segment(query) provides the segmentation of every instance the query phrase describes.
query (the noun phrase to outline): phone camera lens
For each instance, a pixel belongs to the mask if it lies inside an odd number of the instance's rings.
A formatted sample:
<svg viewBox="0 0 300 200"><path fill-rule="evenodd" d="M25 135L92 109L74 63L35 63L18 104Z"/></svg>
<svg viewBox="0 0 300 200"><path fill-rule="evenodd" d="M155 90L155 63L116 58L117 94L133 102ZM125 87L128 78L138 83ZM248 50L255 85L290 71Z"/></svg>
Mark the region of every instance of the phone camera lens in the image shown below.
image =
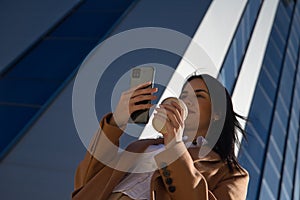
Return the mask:
<svg viewBox="0 0 300 200"><path fill-rule="evenodd" d="M132 73L132 77L135 78L139 78L140 76L140 69L133 69Z"/></svg>

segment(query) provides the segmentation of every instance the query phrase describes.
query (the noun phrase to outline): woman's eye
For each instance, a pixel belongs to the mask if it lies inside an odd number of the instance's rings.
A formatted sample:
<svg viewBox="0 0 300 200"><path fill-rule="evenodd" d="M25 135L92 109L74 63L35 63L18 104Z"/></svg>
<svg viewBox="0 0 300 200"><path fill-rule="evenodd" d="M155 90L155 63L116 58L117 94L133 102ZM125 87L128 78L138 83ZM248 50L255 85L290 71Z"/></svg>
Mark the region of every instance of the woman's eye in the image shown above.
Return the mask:
<svg viewBox="0 0 300 200"><path fill-rule="evenodd" d="M196 97L204 98L204 96L200 94L197 94Z"/></svg>

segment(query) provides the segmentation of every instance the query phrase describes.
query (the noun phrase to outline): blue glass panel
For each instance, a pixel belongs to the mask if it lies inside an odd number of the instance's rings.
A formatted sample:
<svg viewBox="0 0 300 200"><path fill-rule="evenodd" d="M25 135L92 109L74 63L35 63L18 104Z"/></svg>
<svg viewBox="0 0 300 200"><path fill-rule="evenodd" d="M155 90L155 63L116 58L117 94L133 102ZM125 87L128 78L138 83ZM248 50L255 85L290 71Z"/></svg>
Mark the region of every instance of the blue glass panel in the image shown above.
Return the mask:
<svg viewBox="0 0 300 200"><path fill-rule="evenodd" d="M275 120L273 121L272 128L272 134L277 144L279 149L282 151L283 149L284 141L286 133L286 127L282 127L286 125L284 123L282 126L281 120L284 118L280 116L281 117L275 117ZM276 111L277 113L277 110Z"/></svg>
<svg viewBox="0 0 300 200"><path fill-rule="evenodd" d="M286 40L285 39L280 30L280 29L277 24L274 24L274 26L271 32L271 36L278 46L279 49L284 49L285 47Z"/></svg>
<svg viewBox="0 0 300 200"><path fill-rule="evenodd" d="M271 57L273 62L275 65L279 65L280 67L281 63L281 62L283 58L282 56L284 52L282 51L285 49L278 49L278 47L274 40L271 38L267 48L266 53Z"/></svg>
<svg viewBox="0 0 300 200"><path fill-rule="evenodd" d="M297 22L295 24L295 31L297 35L300 33L300 19L299 21L300 17L300 11L298 11L297 13L296 11L295 18L296 20L297 18Z"/></svg>
<svg viewBox="0 0 300 200"><path fill-rule="evenodd" d="M279 5L276 18L276 22L275 22L278 26L279 28L280 26L280 30L282 34L285 39L288 37L288 32L289 24L291 23L289 23L291 19L290 18L287 14L286 9L284 5L283 6L281 0Z"/></svg>
<svg viewBox="0 0 300 200"><path fill-rule="evenodd" d="M253 144L255 144L258 142L262 143L263 145L261 146L265 146L266 140L268 135L267 128L265 128L269 126L264 123L266 122L263 122L256 118L252 117L250 117L249 121L247 124L246 128L246 132L249 133L249 137L253 137ZM250 144L250 141L249 142Z"/></svg>
<svg viewBox="0 0 300 200"><path fill-rule="evenodd" d="M234 54L235 48L236 47L234 47L229 50L227 57L225 61L224 66L226 66L227 67L223 67L221 72L222 78L224 82L224 85L228 90L231 93L233 89L233 85L235 78L234 69L236 65L236 58Z"/></svg>
<svg viewBox="0 0 300 200"><path fill-rule="evenodd" d="M261 87L256 87L255 94L253 98L251 109L249 116L257 118L261 123L268 122L269 118L265 119L259 116L260 114L265 112L265 105L273 103L278 96L275 94L280 82L280 95L282 95L282 100L277 101L276 110L276 116L274 119L271 134L275 141L269 143L267 150L268 152L264 167L265 167L263 176L259 177L259 181L264 180L266 183L261 183L253 184L251 178L250 181L249 188L256 193L250 196L253 198L246 197L249 199L257 199L257 190L261 190L259 199L277 199L278 189L280 189L280 174L282 167L282 162L285 145L285 137L287 133L287 127L289 116L289 109L290 107L294 76L295 70L294 71L295 52L296 46L298 49L298 38L293 36L288 47L291 55L285 57L286 60L282 66L283 55L285 55L286 45L290 25L292 6L284 6L281 0L279 5L273 26L270 39L267 47L265 56L258 81ZM290 169L293 164L291 160L291 155L286 155L285 159L290 159L286 163L286 167ZM250 155L252 159L261 155L263 161L263 155L256 153L256 156L254 153ZM268 127L266 127L265 141L268 139ZM289 142L289 148L294 147L295 143ZM262 99L267 96L270 97L267 102ZM272 115L273 104L270 108L269 113ZM286 172L284 178L285 182L289 173ZM290 133L289 138L296 138ZM285 67L284 71L281 72L281 67ZM253 123L256 129L258 123ZM251 169L250 174L254 172L255 169ZM245 159L242 151L241 157ZM250 130L247 124L246 130ZM251 147L248 147L247 151L248 153ZM290 193L290 187L286 188ZM278 80L279 76L282 80ZM290 149L288 154L291 154Z"/></svg>
<svg viewBox="0 0 300 200"><path fill-rule="evenodd" d="M298 43L299 45L298 40L291 40L290 43L289 47L286 52L287 56L293 61L296 61L297 59L297 57Z"/></svg>
<svg viewBox="0 0 300 200"><path fill-rule="evenodd" d="M296 172L294 182L294 193L292 194L294 198L294 200L299 200L300 198L300 190L297 188L300 188L300 161L299 163L300 159L300 145L298 145L298 156L297 161ZM299 137L298 140L299 142Z"/></svg>
<svg viewBox="0 0 300 200"><path fill-rule="evenodd" d="M250 148L254 146L249 144L244 140L243 139L242 143L247 145L247 148L243 148L240 150L239 157L239 162L242 166L246 168L246 169L249 173L251 178L250 179L251 181L249 182L247 195L247 199L256 199L257 190L258 190L257 186L259 183L260 171L261 165L258 163L257 162L253 163L249 161L249 157L251 157L252 160L260 156L255 155L250 155L247 151L255 148ZM263 154L263 152L259 152L261 153L257 155L259 155ZM243 147L246 147L244 144ZM258 167L258 171L257 169Z"/></svg>
<svg viewBox="0 0 300 200"><path fill-rule="evenodd" d="M257 87L254 98L255 98L256 101L252 105L254 109L252 110L253 114L250 115L250 120L254 119L254 118L261 122L263 127L264 127L263 130L268 130L271 119L273 105L271 105L269 101L267 101L265 97L261 87ZM260 112L263 110L264 110L264 112ZM257 126L256 124L255 126Z"/></svg>
<svg viewBox="0 0 300 200"><path fill-rule="evenodd" d="M60 82L58 81L41 80L29 79L9 79L5 78L0 80L0 102L8 102L13 103L24 104L43 105L45 102L50 96L56 90L60 84Z"/></svg>
<svg viewBox="0 0 300 200"><path fill-rule="evenodd" d="M277 98L279 98L277 102L276 108L276 112L279 119L281 123L284 127L283 127L284 129L287 125L287 123L289 112L289 103L288 105L286 101L289 101L286 99L284 99L280 97Z"/></svg>
<svg viewBox="0 0 300 200"><path fill-rule="evenodd" d="M268 184L267 184L265 179L263 179L263 184L260 194L259 200L275 200L275 199L274 195L270 189Z"/></svg>
<svg viewBox="0 0 300 200"><path fill-rule="evenodd" d="M120 12L116 11L112 12L77 12L68 17L65 22L64 22L58 27L56 29L51 35L50 33L50 37L87 37L98 38L104 35L118 18L121 14Z"/></svg>
<svg viewBox="0 0 300 200"><path fill-rule="evenodd" d="M291 199L291 191L289 187L285 185L282 185L281 187L280 200L284 200ZM286 189L287 188L289 189Z"/></svg>
<svg viewBox="0 0 300 200"><path fill-rule="evenodd" d="M277 84L272 80L270 80L270 78L273 79L267 70L267 67L264 67L264 65L261 71L261 75L265 78L262 78L259 84L261 84L262 89L263 88L265 96L267 96L269 99L269 101L273 101L276 92L276 88L274 87L278 86L273 84Z"/></svg>
<svg viewBox="0 0 300 200"><path fill-rule="evenodd" d="M291 100L291 98L293 85L294 75L294 71L292 66L290 65L294 64L290 62L290 59L287 59L284 67L285 67L282 75L282 79L280 83L281 84L280 86L281 88L279 92L282 96L284 101L285 104L286 102L286 105L288 108Z"/></svg>
<svg viewBox="0 0 300 200"><path fill-rule="evenodd" d="M290 150L288 150L286 156L286 158L284 164L286 169L285 173L286 172L288 177L290 177L286 179L288 180L286 180L288 184L286 185L291 186L292 182L293 174L294 169L295 161L296 160L294 156L295 156L295 152L292 153ZM294 151L297 149L295 148L291 149ZM287 179L291 178L290 180ZM293 146L296 147L296 145Z"/></svg>
<svg viewBox="0 0 300 200"><path fill-rule="evenodd" d="M294 1L289 1L288 5L285 6L285 10L288 16L291 17L292 17L294 5Z"/></svg>
<svg viewBox="0 0 300 200"><path fill-rule="evenodd" d="M262 156L258 156L261 155L264 151L264 149L260 146L262 145L257 145L257 141L255 137L251 136L249 136L249 140L245 143L247 143L247 148L245 145L245 147L247 150L248 154L249 154L256 165L256 166L260 168L262 164L262 162L264 158ZM252 147L256 146L255 147L255 148ZM245 165L248 166L250 165Z"/></svg>
<svg viewBox="0 0 300 200"><path fill-rule="evenodd" d="M117 0L104 1L94 0L89 0L87 1L86 1L81 5L79 9L80 11L85 10L110 10L123 9L129 6L133 1L127 0L123 1Z"/></svg>
<svg viewBox="0 0 300 200"><path fill-rule="evenodd" d="M276 199L277 191L278 191L279 179L280 178L278 172L279 172L278 170L276 165L272 165L271 163L272 162L268 160L265 165L264 176L265 179L267 184L269 187L272 193L275 197ZM265 193L266 188L263 185L261 192L261 194Z"/></svg>
<svg viewBox="0 0 300 200"><path fill-rule="evenodd" d="M8 78L30 78L49 79L64 80L80 63L97 43L97 40L44 40L40 45L33 50L16 65L6 76Z"/></svg>
<svg viewBox="0 0 300 200"><path fill-rule="evenodd" d="M249 7L250 5L251 7L251 3L248 3L248 5L244 13L242 20L243 20L245 24L243 28L244 30L245 38L243 39L249 38L249 37L251 33L251 30L252 26L251 28L252 23L251 22L253 18L253 17L257 17L253 14L251 14Z"/></svg>
<svg viewBox="0 0 300 200"><path fill-rule="evenodd" d="M27 107L15 106L10 106L0 105L0 125L1 129L0 140L0 154L10 143L15 137L28 121L37 112L38 108Z"/></svg>
<svg viewBox="0 0 300 200"><path fill-rule="evenodd" d="M297 60L298 55L296 54L298 54L299 38L299 33L297 33L296 34L295 29L296 31L295 26L297 26L294 22L290 38L290 45L289 49L288 49L291 55L292 60Z"/></svg>
<svg viewBox="0 0 300 200"><path fill-rule="evenodd" d="M275 139L277 138L273 137L274 138L273 140L269 142L268 151L268 157L272 157L272 161L273 159L274 163L277 163L278 164L278 168L277 168L279 172L280 167L279 163L282 163L283 157L282 158L283 151L282 147L280 150L279 144L277 144L281 142ZM269 162L268 160L267 162Z"/></svg>
<svg viewBox="0 0 300 200"><path fill-rule="evenodd" d="M236 55L236 59L240 61L241 60L243 55L244 55L246 42L245 39L244 37L243 39L243 33L244 21L242 21L240 25L241 26L237 31L235 37ZM238 66L240 65L239 61L238 63L237 62ZM235 68L237 68L237 65L235 65Z"/></svg>
<svg viewBox="0 0 300 200"><path fill-rule="evenodd" d="M252 0L254 1L250 1L248 2L249 6L248 4L249 7L250 19L249 18L250 24L254 25L253 24L255 21L257 17L257 14L255 13L258 13L262 0Z"/></svg>
<svg viewBox="0 0 300 200"><path fill-rule="evenodd" d="M279 74L280 64L275 64L272 59L271 56L267 55L266 54L264 61L263 67L267 68L267 70L270 74L275 83L276 85L279 77Z"/></svg>
<svg viewBox="0 0 300 200"><path fill-rule="evenodd" d="M296 65L297 57L294 57L291 55L289 50L290 50L291 45L289 45L289 48L287 50L286 59L286 63L283 64L288 65L284 68L287 68L288 74L289 72L290 77L294 77L295 76L295 72L294 74L296 67ZM297 50L298 52L298 48L297 46Z"/></svg>
<svg viewBox="0 0 300 200"><path fill-rule="evenodd" d="M232 93L235 80L237 78L239 70L241 66L242 60L244 56L251 33L259 8L261 1L257 0L248 2L245 11L242 17L239 25L236 32L229 49L221 70L221 75L223 75L224 81L223 81L226 87L230 93Z"/></svg>
<svg viewBox="0 0 300 200"><path fill-rule="evenodd" d="M289 145L285 148L290 149L293 151L294 151L294 148L295 150L297 143L296 145L297 137L297 132L296 129L299 130L299 126L296 127L298 128L294 129L296 128L289 129L289 136L287 145ZM289 126L291 127L293 126Z"/></svg>

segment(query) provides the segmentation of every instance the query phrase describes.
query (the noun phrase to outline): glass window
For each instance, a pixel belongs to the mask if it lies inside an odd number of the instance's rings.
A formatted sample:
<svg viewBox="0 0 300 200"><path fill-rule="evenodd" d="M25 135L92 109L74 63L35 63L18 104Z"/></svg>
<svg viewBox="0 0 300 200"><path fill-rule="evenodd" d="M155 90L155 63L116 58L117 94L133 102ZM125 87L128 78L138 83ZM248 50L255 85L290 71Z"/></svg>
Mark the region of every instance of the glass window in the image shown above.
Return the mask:
<svg viewBox="0 0 300 200"><path fill-rule="evenodd" d="M300 185L300 145L298 145L298 156L297 160L296 173L294 181L294 195L293 193L294 200L299 200L300 198L300 189L299 191ZM299 138L298 139L299 141Z"/></svg>
<svg viewBox="0 0 300 200"><path fill-rule="evenodd" d="M260 198L258 199L262 199L275 200L275 198L273 194L274 194L271 190L268 184L264 178L262 182L263 183L262 186L260 193Z"/></svg>
<svg viewBox="0 0 300 200"><path fill-rule="evenodd" d="M255 127L250 123L248 123L247 128L247 132L249 135L250 138L251 136L255 144L259 145L263 148L265 148L266 141L267 131L263 131L259 132L261 133L257 132L258 127L257 125L256 127L257 123L255 123Z"/></svg>
<svg viewBox="0 0 300 200"><path fill-rule="evenodd" d="M277 44L276 43L272 38L271 36L270 41L267 48L266 53L267 54L271 57L273 62L275 65L279 65L280 66L281 64L283 52L283 50L278 48Z"/></svg>
<svg viewBox="0 0 300 200"><path fill-rule="evenodd" d="M264 76L263 80L262 78L261 80L259 84L260 84L264 93L264 95L268 100L272 102L275 96L276 90L276 84L273 80L269 72L268 72L266 67L263 67L261 71L262 76Z"/></svg>
<svg viewBox="0 0 300 200"><path fill-rule="evenodd" d="M264 61L264 65L263 67L267 68L267 69L274 81L277 86L277 84L279 76L279 70L281 66L282 65L275 64L271 56L267 55L266 54Z"/></svg>
<svg viewBox="0 0 300 200"><path fill-rule="evenodd" d="M233 88L233 84L236 77L236 74L234 73L235 69L237 63L236 58L234 54L234 48L231 48L229 51L225 61L223 67L221 71L221 75L224 83L224 86L228 89L229 93L232 93Z"/></svg>
<svg viewBox="0 0 300 200"><path fill-rule="evenodd" d="M295 31L297 34L298 36L300 32L300 19L299 21L300 17L299 8L297 13L296 11L295 14L294 19L296 19L295 30Z"/></svg>
<svg viewBox="0 0 300 200"><path fill-rule="evenodd" d="M267 100L261 87L259 87L260 82L259 84L258 82L258 86L255 93L254 98L253 105L252 103L253 109L253 115L250 115L250 119L248 120L257 119L261 122L264 127L264 130L267 130L269 127L269 125L271 118L273 106L272 102L271 102ZM263 108L264 112L260 112Z"/></svg>
<svg viewBox="0 0 300 200"><path fill-rule="evenodd" d="M277 27L279 26L275 23L271 33L271 35L276 43L277 43L278 47L278 48L282 49L285 48L285 44L286 42L284 37L281 33L280 28Z"/></svg>
<svg viewBox="0 0 300 200"><path fill-rule="evenodd" d="M246 50L247 44L250 38L252 30L254 26L255 21L258 15L259 7L261 0L255 0L250 2L246 5L246 9L243 15L234 37L222 67L221 73L224 77L223 83L231 94L233 90L234 81L238 75L239 70Z"/></svg>
<svg viewBox="0 0 300 200"><path fill-rule="evenodd" d="M250 24L253 24L255 22L257 15L258 14L252 14L254 13L258 13L260 7L261 1L262 0L253 0L248 2L249 6L248 4L249 10L248 8L250 15L250 20L249 18Z"/></svg>
<svg viewBox="0 0 300 200"><path fill-rule="evenodd" d="M251 157L254 162L255 164L256 162L256 166L261 167L261 165L264 159L263 156L263 152L265 151L263 147L261 145L257 145L257 142L255 138L251 137L251 140L250 138L248 143L247 141L247 151L248 153Z"/></svg>
<svg viewBox="0 0 300 200"><path fill-rule="evenodd" d="M288 52L286 52L287 38L289 35L292 11L293 5L286 6L280 1L270 37L262 67L253 99L250 112L248 116L250 120L254 119L251 123L247 123L246 129L250 136L250 144L248 144L247 153L242 154L243 158L248 160L248 165L251 166L252 173L256 172L258 167L264 167L263 171L261 188L257 188L260 184L254 185L252 180L250 179L249 189L255 191L260 190L259 199L277 199L278 191L280 189L280 195L282 199L289 198L294 184L291 184L293 179L293 171L295 160L295 153L298 137L300 106L299 94L295 93L293 97L293 88L294 84L296 55L298 56L300 26L300 18L294 17L294 22L288 48ZM247 199L258 199L255 194L250 194ZM289 134L286 142L287 130L289 122ZM290 112L291 103L293 103L293 110L295 111ZM258 149L251 148L255 142ZM249 26L250 22L246 20L244 24ZM280 183L281 171L283 167L282 179ZM267 153L267 157L263 158L265 150ZM272 128L269 130L270 123L272 123ZM267 148L265 145L270 138ZM275 92L280 86L278 94ZM247 20L254 16L249 15ZM274 107L276 111L272 116ZM291 122L288 121L291 114ZM300 85L300 78L297 84ZM300 2L299 4L299 14L300 12ZM299 189L299 179L297 185ZM237 46L242 45L238 42ZM299 86L296 91L300 90ZM248 6L252 3L248 2ZM300 172L300 164L298 166ZM300 195L298 191L296 195ZM276 101L276 106L273 105ZM257 163L254 166L253 162ZM280 70L284 67L283 71ZM300 179L299 171L298 176Z"/></svg>
<svg viewBox="0 0 300 200"><path fill-rule="evenodd" d="M268 150L268 155L273 158L272 159L274 163L282 163L283 159L282 153L283 155L283 149L279 147L278 143L280 142L275 139L277 138L274 138L271 134ZM281 168L277 168L275 169L279 169Z"/></svg>
<svg viewBox="0 0 300 200"><path fill-rule="evenodd" d="M289 15L288 14L287 10L283 5L281 0L278 7L278 13L277 11L278 18L277 18L275 23L277 23L279 27L282 27L282 32L284 32L285 33L285 37L287 37L287 34L289 26L290 19L291 19Z"/></svg>
<svg viewBox="0 0 300 200"><path fill-rule="evenodd" d="M242 20L240 26L237 31L236 34L235 38L236 46L236 56L237 60L241 60L243 55L244 55L246 43L243 38L243 31L242 27L244 26L244 20ZM240 63L241 62L236 63L239 65Z"/></svg>
<svg viewBox="0 0 300 200"><path fill-rule="evenodd" d="M267 188L269 188L272 193L272 194L277 195L278 188L280 175L278 169L276 165L270 156L268 156L267 163L266 161L264 172L264 176L263 174L265 181L266 184L263 184L262 187L261 194L265 192L266 192Z"/></svg>
<svg viewBox="0 0 300 200"><path fill-rule="evenodd" d="M288 50L288 51L291 55L291 57L294 61L295 60L297 59L297 55L299 43L299 33L298 35L295 31L295 28L293 28L292 31L290 38L290 46Z"/></svg>
<svg viewBox="0 0 300 200"><path fill-rule="evenodd" d="M295 152L292 152L290 148L289 149L287 152L285 159L284 166L285 164L285 169L284 173L287 177L287 180L286 180L291 187L292 183L292 180L294 168L295 162ZM295 148L292 150L296 150Z"/></svg>
<svg viewBox="0 0 300 200"><path fill-rule="evenodd" d="M282 123L283 128L286 128L289 115L289 105L286 103L289 103L284 101L289 101L289 100L285 98L281 95L279 94L277 98L278 98L277 100L276 109L277 117L279 117L280 123L281 125Z"/></svg>
<svg viewBox="0 0 300 200"><path fill-rule="evenodd" d="M271 133L278 146L278 148L282 151L284 143L284 139L286 134L286 130L282 123L281 122L280 115L279 117L276 113L275 115L277 115L274 120L272 126L272 133Z"/></svg>
<svg viewBox="0 0 300 200"><path fill-rule="evenodd" d="M289 4L285 6L285 10L288 16L291 17L293 13L294 1L289 1Z"/></svg>
<svg viewBox="0 0 300 200"><path fill-rule="evenodd" d="M280 88L281 86L279 93L284 101L284 102L286 105L286 107L290 107L289 106L291 99L292 92L294 79L294 71L292 66L290 65L294 64L290 62L290 59L287 59L287 61L284 66L285 67L282 75L282 79L280 83Z"/></svg>
<svg viewBox="0 0 300 200"><path fill-rule="evenodd" d="M284 200L291 199L291 197L289 191L288 193L285 185L282 185L281 189L280 200Z"/></svg>

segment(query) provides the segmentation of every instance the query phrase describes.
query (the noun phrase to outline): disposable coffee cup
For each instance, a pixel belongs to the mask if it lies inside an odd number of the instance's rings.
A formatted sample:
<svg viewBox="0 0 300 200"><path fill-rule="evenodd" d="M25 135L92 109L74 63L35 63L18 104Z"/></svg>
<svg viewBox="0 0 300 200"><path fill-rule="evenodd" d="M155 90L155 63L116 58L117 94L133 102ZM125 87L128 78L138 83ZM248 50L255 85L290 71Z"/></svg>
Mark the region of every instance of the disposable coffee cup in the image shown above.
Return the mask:
<svg viewBox="0 0 300 200"><path fill-rule="evenodd" d="M161 104L167 104L171 105L171 102L175 102L179 104L179 105L183 110L183 119L184 121L187 117L188 113L188 109L186 105L182 100L175 97L171 97L164 99ZM155 130L163 134L167 133L166 127L165 126L166 120L162 120L155 117L154 117L152 121L152 125ZM167 118L166 114L164 117Z"/></svg>

